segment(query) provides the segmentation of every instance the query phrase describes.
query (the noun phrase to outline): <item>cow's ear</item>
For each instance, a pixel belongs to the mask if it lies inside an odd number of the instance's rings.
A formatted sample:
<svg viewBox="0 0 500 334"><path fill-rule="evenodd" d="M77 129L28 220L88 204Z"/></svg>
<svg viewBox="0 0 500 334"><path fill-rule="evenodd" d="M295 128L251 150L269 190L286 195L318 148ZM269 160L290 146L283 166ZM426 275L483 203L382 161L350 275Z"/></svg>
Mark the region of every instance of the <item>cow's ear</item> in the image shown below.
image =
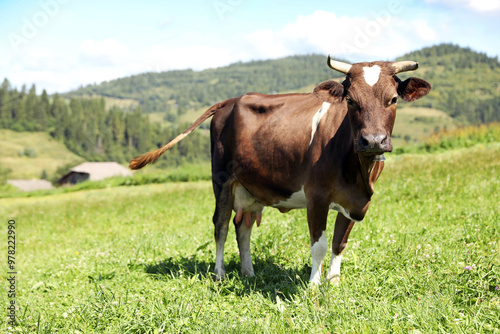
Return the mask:
<svg viewBox="0 0 500 334"><path fill-rule="evenodd" d="M313 91L316 96L320 99L326 102L333 103L341 101L344 94L344 86L339 83L335 81L327 81L318 85Z"/></svg>
<svg viewBox="0 0 500 334"><path fill-rule="evenodd" d="M416 100L428 94L431 89L431 85L425 80L413 77L409 78L402 82L398 77L394 77L398 85L397 89L398 95L406 101L409 102Z"/></svg>

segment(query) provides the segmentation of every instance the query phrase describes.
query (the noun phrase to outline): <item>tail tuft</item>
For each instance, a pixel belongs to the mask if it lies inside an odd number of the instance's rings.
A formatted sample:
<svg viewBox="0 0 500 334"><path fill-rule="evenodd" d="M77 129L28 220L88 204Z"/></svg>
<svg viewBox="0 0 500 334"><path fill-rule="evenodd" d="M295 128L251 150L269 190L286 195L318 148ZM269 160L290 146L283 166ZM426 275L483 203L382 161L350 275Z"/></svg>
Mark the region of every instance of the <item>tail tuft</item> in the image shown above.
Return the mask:
<svg viewBox="0 0 500 334"><path fill-rule="evenodd" d="M155 158L151 158L151 155L155 152L150 152L140 155L139 155L132 159L129 164L129 168L133 170L141 169L142 168L149 164L153 163L156 159Z"/></svg>

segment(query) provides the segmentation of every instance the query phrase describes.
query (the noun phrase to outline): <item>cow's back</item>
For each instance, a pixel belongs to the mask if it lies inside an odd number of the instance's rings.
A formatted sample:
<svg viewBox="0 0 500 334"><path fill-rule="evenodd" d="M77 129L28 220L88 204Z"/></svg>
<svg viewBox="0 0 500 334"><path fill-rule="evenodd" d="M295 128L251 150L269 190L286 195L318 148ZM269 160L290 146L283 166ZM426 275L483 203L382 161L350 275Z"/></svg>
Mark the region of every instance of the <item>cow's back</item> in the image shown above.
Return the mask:
<svg viewBox="0 0 500 334"><path fill-rule="evenodd" d="M217 169L230 167L234 172L235 179L266 205L271 205L280 200L287 198L293 193L300 189L303 184L309 159L309 148L311 133L311 125L314 115L322 105L322 101L312 94L265 95L253 93L236 98L232 107L219 111L214 117L211 128L212 144L212 160Z"/></svg>

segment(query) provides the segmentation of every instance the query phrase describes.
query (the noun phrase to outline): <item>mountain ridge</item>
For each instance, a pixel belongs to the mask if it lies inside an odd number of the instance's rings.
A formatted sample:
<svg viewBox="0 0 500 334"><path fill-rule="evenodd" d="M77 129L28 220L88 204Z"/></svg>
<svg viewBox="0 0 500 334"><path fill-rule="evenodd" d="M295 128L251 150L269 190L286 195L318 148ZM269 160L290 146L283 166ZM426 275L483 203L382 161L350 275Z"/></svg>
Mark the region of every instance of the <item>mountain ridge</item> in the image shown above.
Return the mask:
<svg viewBox="0 0 500 334"><path fill-rule="evenodd" d="M189 70L178 70L156 73L150 72L112 80L96 85L89 85L61 95L65 97L100 96L112 99L133 101L142 108L143 113L165 112L167 121L174 122L187 111L207 107L227 98L253 91L269 94L294 91L331 79L339 78L343 75L332 70L326 66L326 56L312 55L291 56L273 60L262 60L236 63L223 67L199 71ZM414 60L419 62L420 68L416 73L405 73L399 76L404 78L414 75L431 82L433 90L426 99L417 102L416 106L434 108L445 112L462 123L485 123L493 121L500 121L500 64L497 57L490 57L483 53L451 44L441 44L409 52L395 60Z"/></svg>

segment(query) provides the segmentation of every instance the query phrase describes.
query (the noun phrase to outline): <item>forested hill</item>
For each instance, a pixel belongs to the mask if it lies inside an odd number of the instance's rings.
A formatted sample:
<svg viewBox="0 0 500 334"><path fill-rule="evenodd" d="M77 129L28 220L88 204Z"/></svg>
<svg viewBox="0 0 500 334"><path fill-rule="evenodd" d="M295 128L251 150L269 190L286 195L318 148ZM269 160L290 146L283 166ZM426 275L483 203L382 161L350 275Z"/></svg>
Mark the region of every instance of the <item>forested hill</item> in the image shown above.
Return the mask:
<svg viewBox="0 0 500 334"><path fill-rule="evenodd" d="M419 61L420 65L418 72L400 75L401 78L412 75L420 77L430 82L434 88L427 97L411 104L439 109L444 111L460 123L471 124L487 123L500 120L500 63L497 57L489 57L485 54L476 52L468 48L464 48L451 44L443 44L430 47L404 55L396 60L414 60Z"/></svg>
<svg viewBox="0 0 500 334"><path fill-rule="evenodd" d="M293 56L275 60L255 61L244 63L236 63L225 67L200 71L187 70L171 71L159 73L146 73L119 79L95 85L90 85L63 95L67 97L82 96L101 96L138 101L145 113L157 112L157 111L170 113L172 118L189 110L211 105L222 100L249 92L274 93L293 90L327 80L333 77L340 77L341 73L336 73L326 66L326 56L310 55L308 56Z"/></svg>
<svg viewBox="0 0 500 334"><path fill-rule="evenodd" d="M251 91L266 93L272 93L298 90L341 75L326 67L326 55L290 56L282 59L244 63L237 63L226 67L196 72L189 70L142 74L84 87L62 95L67 97L82 96L101 96L135 102L140 105L145 113L166 112L168 121L175 122L178 116L190 110L209 106L219 101ZM405 77L413 75L427 79L434 86L431 95L417 102L416 105L436 108L444 111L462 123L485 123L500 120L500 64L497 58L492 58L477 52L451 44L442 44L403 55L398 60L414 60L420 62L420 69L416 72L400 76Z"/></svg>

